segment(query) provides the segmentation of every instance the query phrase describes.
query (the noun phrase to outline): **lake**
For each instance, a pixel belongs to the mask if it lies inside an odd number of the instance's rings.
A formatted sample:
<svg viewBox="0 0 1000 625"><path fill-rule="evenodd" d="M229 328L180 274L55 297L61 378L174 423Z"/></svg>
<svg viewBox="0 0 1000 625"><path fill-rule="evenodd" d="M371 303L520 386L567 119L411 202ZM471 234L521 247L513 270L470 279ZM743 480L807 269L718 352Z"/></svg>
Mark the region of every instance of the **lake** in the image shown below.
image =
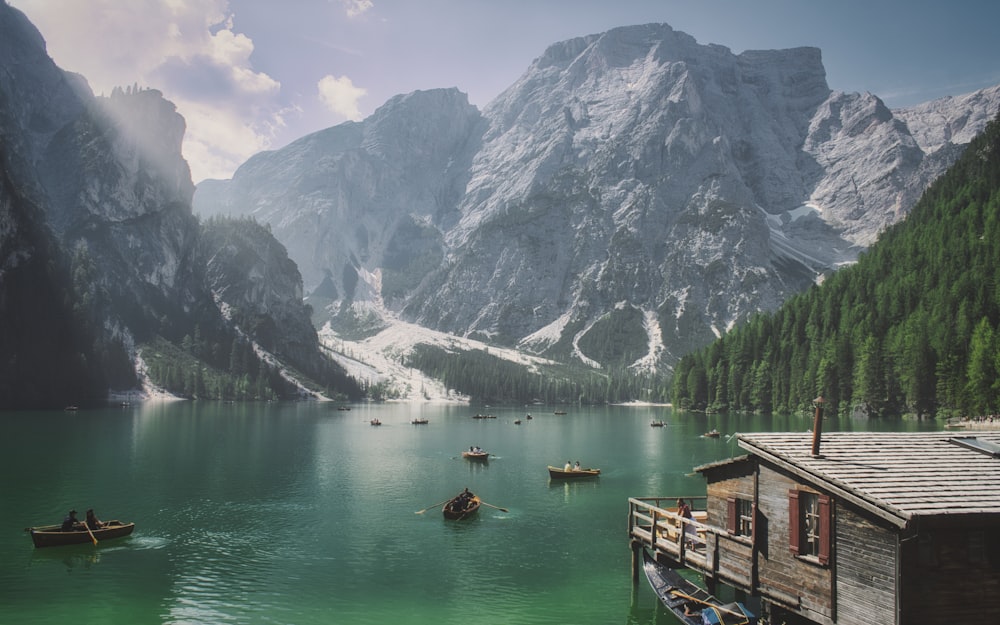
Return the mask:
<svg viewBox="0 0 1000 625"><path fill-rule="evenodd" d="M363 404L341 411L332 403L229 404L206 402L151 402L102 410L0 413L0 498L4 510L0 533L0 623L227 624L542 624L675 623L645 583L632 587L627 532L628 496L703 496L705 484L692 467L742 453L728 433L756 431L806 431L812 418L678 414L665 407L562 408L564 416L545 406L488 408L429 404ZM24 527L59 523L71 507L82 513L92 506L100 518L137 522L133 536L94 545L34 549ZM466 487L502 511L484 506L475 517L461 522L443 520L439 505ZM828 419L824 430L901 430L940 429L934 422ZM603 469L599 478L572 483L550 482L545 465L563 465L567 460ZM460 454L474 444L492 453L487 463L465 461ZM724 433L717 440L700 436L714 427ZM472 419L475 413L494 414L496 419ZM651 420L664 420L667 427L650 428ZM411 425L413 418L428 418L427 425Z"/></svg>

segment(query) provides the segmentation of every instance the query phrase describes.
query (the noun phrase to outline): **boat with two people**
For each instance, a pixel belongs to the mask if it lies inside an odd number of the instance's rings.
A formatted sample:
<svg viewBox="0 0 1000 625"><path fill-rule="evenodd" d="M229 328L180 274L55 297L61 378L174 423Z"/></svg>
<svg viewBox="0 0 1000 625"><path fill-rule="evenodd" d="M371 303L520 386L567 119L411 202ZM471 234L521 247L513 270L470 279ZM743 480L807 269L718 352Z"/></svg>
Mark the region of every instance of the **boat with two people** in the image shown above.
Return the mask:
<svg viewBox="0 0 1000 625"><path fill-rule="evenodd" d="M602 471L598 468L585 468L581 467L579 462L571 466L568 461L563 469L552 465L547 466L550 478L555 479L575 479L593 477L599 476Z"/></svg>
<svg viewBox="0 0 1000 625"><path fill-rule="evenodd" d="M757 625L759 618L741 602L723 602L685 577L676 569L658 562L643 548L643 565L646 576L654 592L664 605L685 625Z"/></svg>
<svg viewBox="0 0 1000 625"><path fill-rule="evenodd" d="M442 512L445 519L452 520L462 520L468 518L476 513L482 504L480 498L466 488L461 493L444 504L442 508Z"/></svg>
<svg viewBox="0 0 1000 625"><path fill-rule="evenodd" d="M489 458L490 453L477 446L470 446L469 450L461 452L463 457L471 461L487 462Z"/></svg>
<svg viewBox="0 0 1000 625"><path fill-rule="evenodd" d="M63 530L67 523L61 524L31 527L24 529L29 533L36 548L60 546L92 543L96 545L101 542L127 536L134 532L135 522L124 523L118 520L111 520L104 522L98 522L97 527L93 528L82 522L70 522L70 529Z"/></svg>

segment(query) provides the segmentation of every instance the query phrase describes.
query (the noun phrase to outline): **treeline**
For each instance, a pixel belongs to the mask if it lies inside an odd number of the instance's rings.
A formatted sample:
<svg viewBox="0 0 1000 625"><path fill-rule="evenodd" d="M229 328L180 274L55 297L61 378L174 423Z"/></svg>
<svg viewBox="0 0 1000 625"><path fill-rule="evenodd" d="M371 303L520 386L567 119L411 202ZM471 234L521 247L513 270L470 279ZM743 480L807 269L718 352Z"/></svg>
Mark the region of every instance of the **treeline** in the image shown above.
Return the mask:
<svg viewBox="0 0 1000 625"><path fill-rule="evenodd" d="M675 369L672 398L677 407L786 413L807 409L818 395L827 401L827 410L842 414L856 411L883 416L909 414L942 416L995 413L1000 406L1000 160L1000 118L969 144L960 160L928 189L905 220L888 229L856 265L834 273L821 285L791 299L774 314L761 314L702 350L684 357Z"/></svg>
<svg viewBox="0 0 1000 625"><path fill-rule="evenodd" d="M415 348L404 364L441 381L449 390L468 396L476 403L523 403L540 402L548 404L566 403L594 405L638 400L666 402L671 388L663 376L638 375L624 368L598 371L580 367L550 366L537 370L498 357L481 350L452 353L441 348L422 345Z"/></svg>
<svg viewBox="0 0 1000 625"><path fill-rule="evenodd" d="M271 400L294 395L296 389L287 383L275 369L262 363L246 340L232 340L225 361L221 359L223 348L222 344L205 342L201 339L200 332L196 329L195 337L185 336L180 347L162 339L158 339L143 347L141 355L149 377L154 383L175 395L190 398L232 400Z"/></svg>

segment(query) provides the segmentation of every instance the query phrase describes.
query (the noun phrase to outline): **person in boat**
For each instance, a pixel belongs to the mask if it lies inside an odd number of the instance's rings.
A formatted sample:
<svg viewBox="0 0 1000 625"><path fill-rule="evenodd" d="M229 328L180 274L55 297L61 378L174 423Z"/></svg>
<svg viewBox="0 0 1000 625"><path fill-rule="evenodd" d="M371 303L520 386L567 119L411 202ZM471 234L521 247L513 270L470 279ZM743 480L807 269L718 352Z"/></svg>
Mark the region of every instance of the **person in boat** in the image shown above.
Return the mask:
<svg viewBox="0 0 1000 625"><path fill-rule="evenodd" d="M88 509L86 513L85 522L88 527L93 531L102 528L105 524L98 519L95 514L93 509Z"/></svg>
<svg viewBox="0 0 1000 625"><path fill-rule="evenodd" d="M573 468L574 471L581 471L582 469L579 461L576 461L576 462Z"/></svg>
<svg viewBox="0 0 1000 625"><path fill-rule="evenodd" d="M564 471L568 471L567 472L572 470L572 465L570 461L568 459L566 463L564 466Z"/></svg>
<svg viewBox="0 0 1000 625"><path fill-rule="evenodd" d="M79 523L78 519L76 518L77 510L70 510L68 514L63 521L60 529L65 532L74 531L76 523Z"/></svg>
<svg viewBox="0 0 1000 625"><path fill-rule="evenodd" d="M452 506L452 510L456 512L460 512L469 508L474 495L466 488L458 496Z"/></svg>

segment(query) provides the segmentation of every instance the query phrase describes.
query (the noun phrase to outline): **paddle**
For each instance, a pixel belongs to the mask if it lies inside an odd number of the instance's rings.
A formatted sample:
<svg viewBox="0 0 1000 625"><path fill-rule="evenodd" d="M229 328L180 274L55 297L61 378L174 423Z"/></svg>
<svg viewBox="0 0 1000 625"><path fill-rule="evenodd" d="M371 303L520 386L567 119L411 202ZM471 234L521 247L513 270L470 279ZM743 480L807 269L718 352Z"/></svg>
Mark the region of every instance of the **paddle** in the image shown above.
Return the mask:
<svg viewBox="0 0 1000 625"><path fill-rule="evenodd" d="M86 522L83 523L83 524L87 531L94 545L98 545L98 541L94 535Z"/></svg>
<svg viewBox="0 0 1000 625"><path fill-rule="evenodd" d="M509 510L505 508L495 506L482 501L480 501L481 505L483 505L500 510L501 511L507 513L509 512Z"/></svg>
<svg viewBox="0 0 1000 625"><path fill-rule="evenodd" d="M741 612L737 612L711 603L707 601L687 594L675 589L671 588L667 590L667 592L685 599L691 600L705 605L722 612L741 617L746 618L745 614Z"/></svg>
<svg viewBox="0 0 1000 625"><path fill-rule="evenodd" d="M452 498L443 501L432 505L425 508L421 510L415 512L415 514L422 514L428 510L435 508L449 502Z"/></svg>

